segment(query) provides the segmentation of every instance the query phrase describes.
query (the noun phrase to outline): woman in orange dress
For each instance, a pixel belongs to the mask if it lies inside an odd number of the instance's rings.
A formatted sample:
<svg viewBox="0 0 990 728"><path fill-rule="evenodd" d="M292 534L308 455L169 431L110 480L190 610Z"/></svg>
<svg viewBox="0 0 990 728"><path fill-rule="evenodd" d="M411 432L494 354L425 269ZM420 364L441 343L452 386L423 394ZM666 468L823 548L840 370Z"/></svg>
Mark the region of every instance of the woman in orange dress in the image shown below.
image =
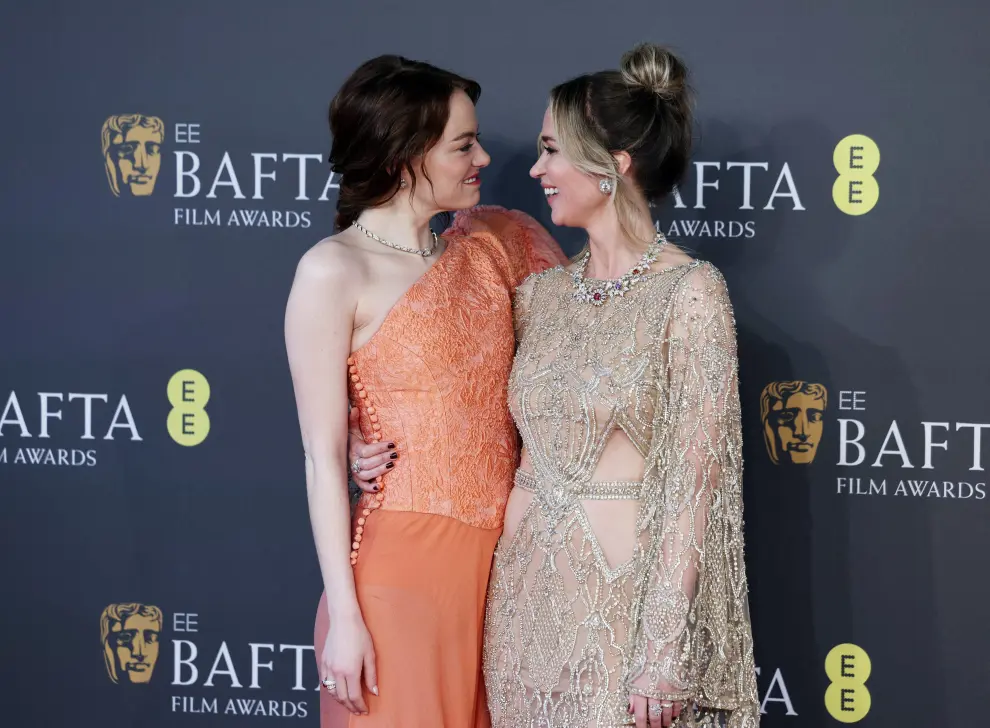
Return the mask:
<svg viewBox="0 0 990 728"><path fill-rule="evenodd" d="M514 350L511 292L525 276L565 260L543 229L521 213L481 207L460 216L441 238L430 232L430 219L439 212L472 208L479 202L480 173L490 160L479 143L474 105L481 91L476 83L423 63L386 55L363 64L345 83L330 106L331 166L341 175L336 234L309 249L299 263L287 306L285 336L304 447L310 514L325 589L316 618L315 647L321 676L321 727L465 728L489 725L481 667L485 599L492 559L519 456L518 441L505 396ZM362 437L382 452L366 462L348 462L348 405L356 409ZM363 495L352 518L347 489L348 469L376 472L378 492ZM403 467L392 469L400 452Z"/></svg>

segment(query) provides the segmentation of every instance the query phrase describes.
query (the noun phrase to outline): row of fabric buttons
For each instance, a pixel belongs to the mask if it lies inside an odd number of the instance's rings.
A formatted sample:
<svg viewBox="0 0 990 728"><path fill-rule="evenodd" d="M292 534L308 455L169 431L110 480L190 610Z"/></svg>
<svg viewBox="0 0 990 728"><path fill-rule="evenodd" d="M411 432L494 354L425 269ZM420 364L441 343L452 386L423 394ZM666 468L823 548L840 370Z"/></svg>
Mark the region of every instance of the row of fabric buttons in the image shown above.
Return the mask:
<svg viewBox="0 0 990 728"><path fill-rule="evenodd" d="M354 358L350 356L347 361L350 380L353 384L359 401L357 405L363 408L372 424L373 433L372 438L375 443L382 440L381 429L378 415L369 391L361 381ZM375 480L379 487L377 494L368 507L364 508L355 528L350 559L352 567L356 565L367 519L373 510L380 508L384 500L382 489L383 477L379 475Z"/></svg>

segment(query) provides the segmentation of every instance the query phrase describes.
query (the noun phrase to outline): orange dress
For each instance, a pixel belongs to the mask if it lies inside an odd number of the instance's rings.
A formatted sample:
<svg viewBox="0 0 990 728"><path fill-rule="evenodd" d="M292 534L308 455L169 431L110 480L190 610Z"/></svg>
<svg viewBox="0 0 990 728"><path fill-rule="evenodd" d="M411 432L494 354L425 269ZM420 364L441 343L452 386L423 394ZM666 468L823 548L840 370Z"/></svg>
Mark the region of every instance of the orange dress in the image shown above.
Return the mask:
<svg viewBox="0 0 990 728"><path fill-rule="evenodd" d="M543 228L521 212L480 206L458 215L444 236L448 245L434 265L401 297L370 341L352 354L351 401L361 409L361 430L370 441L376 424L400 454L399 466L384 477L381 503L365 494L358 505L354 523L368 509L354 572L358 601L376 650L379 697L363 690L370 714L354 717L321 689L321 728L477 728L490 726L481 663L486 594L494 550L502 529L504 510L519 458L519 440L507 406L507 385L515 349L512 309L512 292L525 276L563 262L565 257ZM314 642L318 659L329 629L325 593L317 613Z"/></svg>

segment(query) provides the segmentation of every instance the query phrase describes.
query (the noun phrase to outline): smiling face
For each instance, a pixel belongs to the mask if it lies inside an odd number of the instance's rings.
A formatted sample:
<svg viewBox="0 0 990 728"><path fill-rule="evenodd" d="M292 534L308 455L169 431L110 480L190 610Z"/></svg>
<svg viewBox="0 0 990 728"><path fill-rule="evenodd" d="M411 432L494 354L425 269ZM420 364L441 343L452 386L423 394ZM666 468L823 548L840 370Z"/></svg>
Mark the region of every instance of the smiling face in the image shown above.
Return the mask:
<svg viewBox="0 0 990 728"><path fill-rule="evenodd" d="M424 155L422 167L428 180L418 180L414 194L417 207L442 211L467 209L480 203L480 171L490 163L490 157L480 144L475 106L466 93L457 90L451 98L449 116L441 139Z"/></svg>
<svg viewBox="0 0 990 728"><path fill-rule="evenodd" d="M573 227L586 227L610 202L610 197L600 191L598 179L581 171L561 152L550 108L545 111L541 133L541 153L536 163L530 170L530 175L540 182L551 210L551 219L555 225Z"/></svg>

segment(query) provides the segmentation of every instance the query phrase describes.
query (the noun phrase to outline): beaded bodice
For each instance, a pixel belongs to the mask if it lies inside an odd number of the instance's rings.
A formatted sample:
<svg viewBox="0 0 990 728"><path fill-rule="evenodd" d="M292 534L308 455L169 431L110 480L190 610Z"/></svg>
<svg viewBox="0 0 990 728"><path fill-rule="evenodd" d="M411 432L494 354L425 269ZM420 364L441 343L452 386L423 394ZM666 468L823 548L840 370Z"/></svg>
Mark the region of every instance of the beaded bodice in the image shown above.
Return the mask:
<svg viewBox="0 0 990 728"><path fill-rule="evenodd" d="M530 278L517 290L515 324L519 343L509 381L509 403L533 472L519 471L490 581L484 666L495 727L602 728L633 723L626 709L630 693L685 702L699 709L681 725L712 725L725 719L732 728L754 728L758 719L742 540L741 444L734 322L724 280L711 264L694 262L648 273L624 295L599 306L575 299L572 276L561 266ZM633 460L639 461L638 477L629 477Z"/></svg>
<svg viewBox="0 0 990 728"><path fill-rule="evenodd" d="M570 278L560 269L553 269L518 291L517 326L527 331L519 344L510 379L509 405L538 477L587 487L614 430L622 430L643 458L647 458L658 410L663 407L663 375L655 331L661 330L672 288L697 263L646 275L640 284L649 291L636 290L601 307L573 302Z"/></svg>

